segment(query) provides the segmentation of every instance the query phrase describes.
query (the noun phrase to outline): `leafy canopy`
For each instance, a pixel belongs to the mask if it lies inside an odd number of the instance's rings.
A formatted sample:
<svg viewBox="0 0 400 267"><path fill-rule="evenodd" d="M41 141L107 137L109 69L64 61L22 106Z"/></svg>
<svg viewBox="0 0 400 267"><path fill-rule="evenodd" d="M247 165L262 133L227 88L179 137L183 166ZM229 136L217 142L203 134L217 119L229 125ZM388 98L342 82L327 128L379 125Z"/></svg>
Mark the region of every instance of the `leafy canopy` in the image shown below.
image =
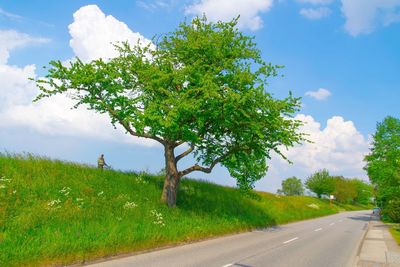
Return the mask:
<svg viewBox="0 0 400 267"><path fill-rule="evenodd" d="M319 171L318 171L308 177L305 183L306 187L313 192L314 192L320 199L322 195L329 195L333 193L335 189L335 184L334 180L329 174L328 170L324 169Z"/></svg>
<svg viewBox="0 0 400 267"><path fill-rule="evenodd" d="M75 108L81 105L100 113L108 114L113 125L122 125L126 132L134 136L154 139L165 146L175 147L186 143L191 149L176 158L176 161L192 152L198 164L178 173L184 175L192 171L201 171L210 172L213 167L219 163L226 167L242 188L251 187L255 181L264 176L267 169L266 160L270 158L270 152L274 151L284 157L278 148L282 146L291 146L302 141L304 137L298 131L301 122L292 119L293 114L298 111L300 104L299 99L290 95L284 99L276 99L266 91L267 79L277 75L277 71L280 67L264 62L253 38L244 35L236 29L237 19L227 23L221 22L211 23L204 17L195 19L189 23L181 23L174 32L162 36L153 44L146 46L139 44L132 46L125 42L116 46L120 56L108 60L100 59L86 63L78 59L66 67L59 61L51 61L46 79L37 80L41 93L36 100L58 94L66 94L76 100Z"/></svg>
<svg viewBox="0 0 400 267"><path fill-rule="evenodd" d="M373 140L370 153L364 158L367 163L365 169L367 170L370 180L376 187L377 198L386 211L390 214L390 208L385 208L385 206L390 207L394 207L393 203L400 199L400 119L389 116L382 121L384 122L378 122L376 132L373 136ZM394 216L396 219L400 217Z"/></svg>
<svg viewBox="0 0 400 267"><path fill-rule="evenodd" d="M304 188L301 179L295 177L291 177L282 181L282 189L280 190L278 190L278 192L288 196L300 196L304 194Z"/></svg>

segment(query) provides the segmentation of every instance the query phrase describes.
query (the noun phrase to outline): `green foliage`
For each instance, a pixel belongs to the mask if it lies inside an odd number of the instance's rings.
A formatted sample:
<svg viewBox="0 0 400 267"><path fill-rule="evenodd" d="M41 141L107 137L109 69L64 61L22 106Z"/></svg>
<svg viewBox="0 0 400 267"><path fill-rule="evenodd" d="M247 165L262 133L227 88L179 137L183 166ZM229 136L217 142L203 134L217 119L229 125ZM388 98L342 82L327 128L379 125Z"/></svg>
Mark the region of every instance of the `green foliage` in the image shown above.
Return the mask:
<svg viewBox="0 0 400 267"><path fill-rule="evenodd" d="M284 99L275 99L266 89L268 79L277 76L277 71L280 67L264 62L253 38L243 35L236 27L237 21L211 23L205 17L193 19L188 23L181 23L175 31L161 36L155 44L130 46L126 43L118 44L119 57L109 59L99 59L86 63L78 59L65 66L59 61L51 61L46 79L40 79L36 81L41 93L36 100L60 94L68 95L76 101L75 107L82 105L96 112L109 114L112 125L120 124L130 135L153 139L161 143L168 149L174 149L185 142L191 148L182 157L192 153L197 161L196 165L181 171L176 171L176 163L181 157L167 159L171 164L165 168L168 174L179 178L193 171L211 172L214 166L219 163L226 167L242 189L251 188L255 182L265 175L267 168L267 161L272 151L282 155L279 147L289 147L303 141L303 135L297 131L301 123L291 117L300 109L299 99L290 95Z"/></svg>
<svg viewBox="0 0 400 267"><path fill-rule="evenodd" d="M304 194L304 188L301 179L295 177L291 177L282 181L282 189L278 191L285 195L290 196L300 196Z"/></svg>
<svg viewBox="0 0 400 267"><path fill-rule="evenodd" d="M396 225L398 226L392 226L390 229L390 231L392 235L398 244L400 245L400 224Z"/></svg>
<svg viewBox="0 0 400 267"><path fill-rule="evenodd" d="M350 182L355 188L357 192L357 193L354 199L354 202L359 204L366 205L371 204L371 200L373 197L373 186L370 184L358 179L351 179Z"/></svg>
<svg viewBox="0 0 400 267"><path fill-rule="evenodd" d="M333 193L335 189L335 181L331 177L329 174L328 170L324 169L319 171L318 171L313 174L309 177L307 179L305 183L306 187L310 190L316 194L320 199L322 195L329 195Z"/></svg>
<svg viewBox="0 0 400 267"><path fill-rule="evenodd" d="M250 229L332 214L339 210L336 206L330 207L328 202L309 197L287 197L258 192L258 198L249 198L238 190L209 183L186 179L182 179L178 200L179 206L171 210L160 203L159 198L163 185L163 177L148 175L144 173L126 173L109 170L101 171L93 167L29 156L5 156L0 154L0 266L58 266L78 263L100 257L164 246L214 236L245 231Z"/></svg>
<svg viewBox="0 0 400 267"><path fill-rule="evenodd" d="M389 203L398 198L400 194L400 119L388 116L381 122L377 124L376 132L373 137L373 141L370 154L365 157L367 164L365 168L367 170L370 180L375 186L378 202L383 208L383 214L388 215L391 208L396 208Z"/></svg>
<svg viewBox="0 0 400 267"><path fill-rule="evenodd" d="M395 198L397 199L393 199L389 200L387 204L385 205L383 210L383 214L387 215L391 221L396 222L400 222L400 198Z"/></svg>
<svg viewBox="0 0 400 267"><path fill-rule="evenodd" d="M345 203L353 203L355 200L357 196L357 189L354 183L350 182L352 181L344 178L345 177L340 176L336 176L331 178L334 180L335 189L333 193L333 194L338 202Z"/></svg>

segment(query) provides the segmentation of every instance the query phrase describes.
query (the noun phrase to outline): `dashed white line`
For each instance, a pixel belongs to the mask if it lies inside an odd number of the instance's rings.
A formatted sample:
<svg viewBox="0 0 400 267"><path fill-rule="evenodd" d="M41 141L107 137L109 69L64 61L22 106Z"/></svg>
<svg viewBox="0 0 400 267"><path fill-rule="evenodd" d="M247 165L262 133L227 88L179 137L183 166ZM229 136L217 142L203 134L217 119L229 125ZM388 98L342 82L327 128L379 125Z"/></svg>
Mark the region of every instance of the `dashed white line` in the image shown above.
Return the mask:
<svg viewBox="0 0 400 267"><path fill-rule="evenodd" d="M227 267L235 265L233 264L227 264L221 267Z"/></svg>
<svg viewBox="0 0 400 267"><path fill-rule="evenodd" d="M322 228L318 228L318 229L313 230L316 232L323 230L322 229Z"/></svg>
<svg viewBox="0 0 400 267"><path fill-rule="evenodd" d="M288 240L282 243L285 244L289 243L298 239L298 237L295 237L295 238Z"/></svg>
<svg viewBox="0 0 400 267"><path fill-rule="evenodd" d="M330 226L332 226L336 223L330 223Z"/></svg>

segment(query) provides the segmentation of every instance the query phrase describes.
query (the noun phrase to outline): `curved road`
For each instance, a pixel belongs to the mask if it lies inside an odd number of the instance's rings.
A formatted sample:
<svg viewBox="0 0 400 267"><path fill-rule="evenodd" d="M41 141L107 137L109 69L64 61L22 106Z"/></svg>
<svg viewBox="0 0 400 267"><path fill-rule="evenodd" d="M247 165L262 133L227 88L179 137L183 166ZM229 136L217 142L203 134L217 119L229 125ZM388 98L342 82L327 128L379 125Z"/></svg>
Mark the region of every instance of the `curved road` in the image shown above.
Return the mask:
<svg viewBox="0 0 400 267"><path fill-rule="evenodd" d="M325 217L269 228L251 232L219 238L138 255L124 258L117 259L92 265L104 267L113 266L157 267L162 266L189 266L226 267L230 266L249 267L263 266L274 267L338 267L353 266L355 257L366 230L370 217L371 211L358 211L354 212L347 212Z"/></svg>

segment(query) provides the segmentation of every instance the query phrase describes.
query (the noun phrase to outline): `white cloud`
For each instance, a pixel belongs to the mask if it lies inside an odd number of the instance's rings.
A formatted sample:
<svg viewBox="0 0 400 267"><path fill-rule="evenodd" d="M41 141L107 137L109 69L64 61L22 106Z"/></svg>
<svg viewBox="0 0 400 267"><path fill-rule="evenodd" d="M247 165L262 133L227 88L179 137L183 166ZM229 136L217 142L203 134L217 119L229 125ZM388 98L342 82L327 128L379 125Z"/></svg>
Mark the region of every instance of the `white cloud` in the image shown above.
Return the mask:
<svg viewBox="0 0 400 267"><path fill-rule="evenodd" d="M338 116L334 116L327 120L326 127L323 128L312 116L300 114L294 118L305 123L301 128L302 132L308 134L308 139L314 142L302 144L282 151L294 164L289 164L278 156L274 155L270 163L270 167L266 177L258 182L256 187L262 190L274 192L281 187L281 181L286 178L293 176L300 178L304 181L311 174L321 169L328 169L332 175L342 175L346 177L353 178L353 177L368 180L366 173L362 168L366 165L363 161L364 155L368 153L370 141L359 132L352 121L345 121L343 117Z"/></svg>
<svg viewBox="0 0 400 267"><path fill-rule="evenodd" d="M380 26L387 26L396 22L400 22L400 0L373 0L369 1L361 0L342 0L342 12L346 18L346 22L344 26L345 30L351 35L354 36L371 33L374 29Z"/></svg>
<svg viewBox="0 0 400 267"><path fill-rule="evenodd" d="M273 0L221 0L217 1L213 0L202 0L194 4L189 6L185 9L185 13L189 15L200 15L206 14L207 18L213 21L229 21L236 17L240 14L240 18L238 25L241 29L246 28L252 30L256 30L260 29L263 25L263 21L259 14L265 12L269 11L273 4Z"/></svg>
<svg viewBox="0 0 400 267"><path fill-rule="evenodd" d="M15 14L8 12L5 10L1 8L0 9L0 15L5 17L9 19L16 20L21 20L23 17L16 14Z"/></svg>
<svg viewBox="0 0 400 267"><path fill-rule="evenodd" d="M316 91L308 91L304 94L317 100L326 100L330 95L331 97L331 92L329 90L322 88L320 88Z"/></svg>
<svg viewBox="0 0 400 267"><path fill-rule="evenodd" d="M326 167L330 171L347 175L364 174L362 169L365 164L363 161L364 156L368 151L368 142L366 138L358 132L352 121L345 121L341 116L335 116L329 119L325 128L321 129L320 123L316 122L313 117L300 114L295 118L306 123L301 130L309 135L308 139L314 143L307 143L290 149L286 154L288 158L312 172Z"/></svg>
<svg viewBox="0 0 400 267"><path fill-rule="evenodd" d="M335 0L296 0L297 2L305 4L320 5L326 5L330 4Z"/></svg>
<svg viewBox="0 0 400 267"><path fill-rule="evenodd" d="M156 10L161 9L169 8L175 3L173 3L174 1L173 0L167 1L163 1L159 0L155 1L139 1L141 0L135 2L140 7L152 12Z"/></svg>
<svg viewBox="0 0 400 267"><path fill-rule="evenodd" d="M302 8L299 13L303 16L309 19L314 20L320 19L326 17L327 17L331 14L331 10L329 8L325 7L320 7L318 8Z"/></svg>
<svg viewBox="0 0 400 267"><path fill-rule="evenodd" d="M107 115L99 114L81 107L72 110L73 101L65 96L61 95L44 99L37 103L31 101L40 93L33 82L28 79L36 76L35 65L28 65L22 68L6 64L11 50L15 48L28 45L46 40L41 38L33 38L28 35L12 31L0 31L0 70L0 125L0 129L5 129L13 127L21 127L25 129L31 129L46 135L53 135L87 137L126 143L133 143L153 146L157 142L150 140L136 138L125 134L121 127L113 128ZM71 45L76 55L85 60L92 60L100 57L109 58L116 55L110 42L127 41L136 44L139 39L145 42L150 42L138 33L133 32L123 23L110 16L105 16L97 6L87 6L78 10L74 15L74 22L70 25ZM1 41L6 39L6 43Z"/></svg>
<svg viewBox="0 0 400 267"><path fill-rule="evenodd" d="M13 49L19 48L34 44L41 44L49 42L50 40L46 38L39 38L33 37L27 34L18 32L14 30L0 30L0 64L6 64L8 61L10 53Z"/></svg>
<svg viewBox="0 0 400 267"><path fill-rule="evenodd" d="M69 25L69 31L71 36L70 45L76 55L84 61L88 61L100 58L107 59L117 56L117 52L113 44L123 41L127 41L132 45L136 45L138 41L144 45L146 45L151 42L140 34L141 33L134 32L124 23L109 15L106 16L96 5L88 5L81 8L73 14L74 22Z"/></svg>

